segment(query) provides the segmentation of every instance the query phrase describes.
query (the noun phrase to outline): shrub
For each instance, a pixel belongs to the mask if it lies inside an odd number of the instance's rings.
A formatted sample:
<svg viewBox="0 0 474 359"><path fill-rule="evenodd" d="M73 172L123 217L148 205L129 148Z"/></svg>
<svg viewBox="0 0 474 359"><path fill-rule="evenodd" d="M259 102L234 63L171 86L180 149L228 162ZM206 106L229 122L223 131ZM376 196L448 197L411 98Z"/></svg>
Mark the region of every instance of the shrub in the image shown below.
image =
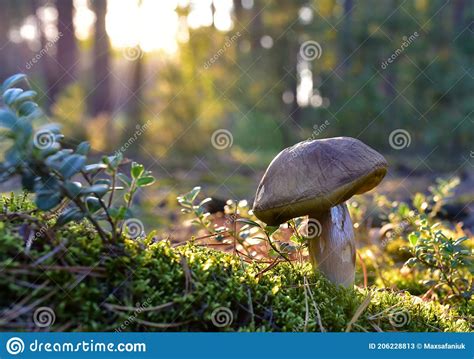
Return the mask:
<svg viewBox="0 0 474 359"><path fill-rule="evenodd" d="M55 227L60 227L71 221L78 221L85 218L94 226L103 241L115 240L124 231L135 231L137 226L142 228L141 221L126 222L133 217L130 210L132 199L138 188L150 185L156 180L141 164L132 163L129 176L119 170L123 160L121 153L111 157L105 156L100 162L87 164L90 145L86 142L82 142L74 149L62 148L61 141L63 137L58 126L54 124L47 124L34 131L33 122L42 118L42 114L34 100L36 93L30 90L25 91L15 86L28 80L24 74L17 74L4 81L1 87L2 96L6 107L0 110L0 122L1 140L9 143L4 160L0 165L0 182L8 180L15 175L19 175L24 189L36 194L35 204L39 210L53 212L56 218ZM123 201L117 201L116 191L124 190ZM31 224L35 231L41 231L36 222ZM139 228L139 236L144 229ZM117 186L120 182L124 186Z"/></svg>

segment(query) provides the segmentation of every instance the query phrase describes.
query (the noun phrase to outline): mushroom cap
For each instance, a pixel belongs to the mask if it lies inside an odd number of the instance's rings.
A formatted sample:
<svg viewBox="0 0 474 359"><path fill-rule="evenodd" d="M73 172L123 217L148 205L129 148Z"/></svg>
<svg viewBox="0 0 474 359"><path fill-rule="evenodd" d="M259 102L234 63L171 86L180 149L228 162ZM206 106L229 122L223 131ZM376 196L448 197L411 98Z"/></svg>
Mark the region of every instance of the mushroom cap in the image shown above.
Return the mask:
<svg viewBox="0 0 474 359"><path fill-rule="evenodd" d="M348 137L327 138L329 139L314 140L301 142L280 152L269 165L257 189L253 210L257 218L270 225L278 225L292 218L309 215L314 218L355 195L365 193L378 185L386 174L388 165L384 157L373 149L356 139Z"/></svg>

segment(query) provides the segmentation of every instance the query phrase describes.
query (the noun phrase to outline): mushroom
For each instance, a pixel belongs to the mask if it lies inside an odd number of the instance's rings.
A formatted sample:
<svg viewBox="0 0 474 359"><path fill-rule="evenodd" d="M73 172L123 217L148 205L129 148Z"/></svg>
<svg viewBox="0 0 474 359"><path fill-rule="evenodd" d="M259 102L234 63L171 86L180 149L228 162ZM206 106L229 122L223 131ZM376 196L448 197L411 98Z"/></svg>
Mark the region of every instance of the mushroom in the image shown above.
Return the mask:
<svg viewBox="0 0 474 359"><path fill-rule="evenodd" d="M297 217L309 216L306 236L309 240L309 255L314 268L318 268L331 282L349 287L353 285L355 273L355 240L351 218L345 202L354 195L365 193L378 185L387 172L387 162L383 156L357 139L346 137L324 139L301 142L280 152L269 165L258 187L253 207L254 214L262 221L271 226L275 226Z"/></svg>

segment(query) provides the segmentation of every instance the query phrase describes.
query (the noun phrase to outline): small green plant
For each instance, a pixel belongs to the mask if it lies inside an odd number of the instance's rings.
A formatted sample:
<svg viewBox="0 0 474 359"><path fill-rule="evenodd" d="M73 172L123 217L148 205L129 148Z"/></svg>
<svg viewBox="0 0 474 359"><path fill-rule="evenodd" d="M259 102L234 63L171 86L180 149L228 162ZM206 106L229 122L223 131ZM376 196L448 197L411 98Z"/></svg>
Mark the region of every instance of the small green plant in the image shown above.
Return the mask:
<svg viewBox="0 0 474 359"><path fill-rule="evenodd" d="M181 212L187 214L192 214L193 216L192 224L196 225L206 230L210 234L214 234L219 235L209 219L209 212L205 209L205 204L211 201L211 198L206 198L198 203L197 198L201 191L201 187L198 186L193 188L190 192L184 194L177 197L178 202L181 207Z"/></svg>
<svg viewBox="0 0 474 359"><path fill-rule="evenodd" d="M388 223L383 229L389 240L405 236L411 231L416 230L422 215L432 224L437 215L442 210L442 206L447 203L448 199L452 196L454 188L459 184L459 178L453 178L448 180L436 179L436 185L428 187L429 194L417 193L413 196L411 203L392 201L388 200L386 196L376 196L375 201L378 207L385 212L382 216Z"/></svg>
<svg viewBox="0 0 474 359"><path fill-rule="evenodd" d="M472 297L472 287L473 283L472 276L472 272L471 251L462 245L469 237L462 237L455 240L449 237L439 228L439 224L430 225L427 219L422 219L418 230L409 234L408 239L410 243L409 250L412 256L405 264L409 267L420 266L424 269L428 269L433 275L431 279L423 283L438 292L447 291L447 300L463 299L467 301Z"/></svg>
<svg viewBox="0 0 474 359"><path fill-rule="evenodd" d="M15 175L19 175L24 189L35 194L35 204L39 210L47 212L52 211L57 215L55 226L60 227L69 222L87 219L95 228L103 240L115 240L121 234L124 221L132 216L130 209L133 197L139 188L151 185L155 180L151 173L140 164L132 163L129 175L120 171L124 159L120 153L114 156L104 157L98 162L88 164L90 145L86 142L82 142L74 149L62 148L61 141L63 137L58 126L54 124L45 124L35 131L33 122L44 117L34 100L36 92L15 87L20 83L28 81L24 74L17 74L4 81L1 87L1 93L5 107L0 110L0 140L4 146L8 146L3 161L0 165L0 181L5 181ZM116 191L125 191L122 201L114 201ZM117 181L122 182L123 186L118 186Z"/></svg>
<svg viewBox="0 0 474 359"><path fill-rule="evenodd" d="M189 192L177 197L178 202L182 208L182 213L191 214L193 218L191 223L205 230L208 234L203 238L212 237L219 241L223 240L226 236L232 237L246 252L246 257L251 259L251 246L247 241L251 239L253 241L265 241L270 247L268 255L277 259L282 258L287 261L291 262L288 255L300 248L307 242L299 233L296 227L301 221L301 219L292 220L288 224L294 233L290 239L295 245L285 242L275 241L272 236L279 230L280 226L266 226L260 223L256 217L249 210L247 201L238 201L228 200L225 209L226 220L223 225L219 226L215 225L208 212L205 205L212 199L207 197L201 201L196 200L201 191L201 187L196 187Z"/></svg>

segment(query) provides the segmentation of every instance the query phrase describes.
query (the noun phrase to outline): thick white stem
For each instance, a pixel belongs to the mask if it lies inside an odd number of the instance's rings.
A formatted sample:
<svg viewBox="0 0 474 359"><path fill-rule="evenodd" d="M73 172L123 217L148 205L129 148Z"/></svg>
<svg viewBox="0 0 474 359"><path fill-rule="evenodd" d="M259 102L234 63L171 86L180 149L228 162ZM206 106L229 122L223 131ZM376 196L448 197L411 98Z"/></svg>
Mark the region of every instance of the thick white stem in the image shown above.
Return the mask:
<svg viewBox="0 0 474 359"><path fill-rule="evenodd" d="M349 212L345 203L332 207L325 215L314 218L321 224L319 236L309 240L309 250L311 261L314 267L319 269L331 282L349 287L353 286L355 274L355 261L356 251L353 227Z"/></svg>

